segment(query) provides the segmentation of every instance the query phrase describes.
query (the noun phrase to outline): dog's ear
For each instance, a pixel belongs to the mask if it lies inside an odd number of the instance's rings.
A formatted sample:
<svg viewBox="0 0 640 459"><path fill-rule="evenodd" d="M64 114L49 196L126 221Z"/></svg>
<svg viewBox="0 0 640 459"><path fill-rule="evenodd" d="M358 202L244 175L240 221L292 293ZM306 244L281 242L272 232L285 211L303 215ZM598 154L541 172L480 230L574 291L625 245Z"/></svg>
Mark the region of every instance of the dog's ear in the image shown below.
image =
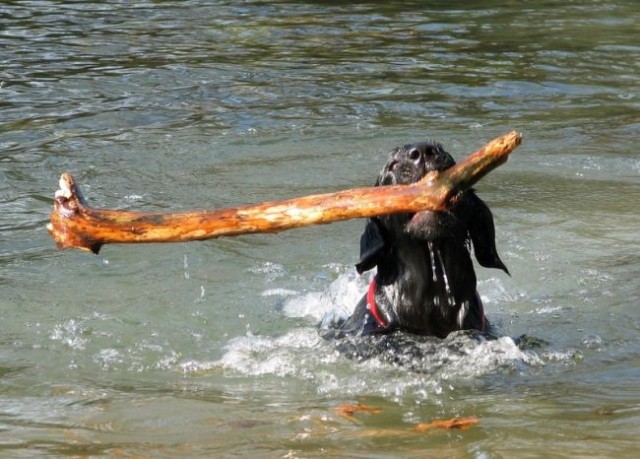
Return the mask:
<svg viewBox="0 0 640 459"><path fill-rule="evenodd" d="M361 274L366 271L373 269L383 257L387 249L387 245L383 233L384 230L378 220L374 218L367 219L365 229L360 240L360 262L356 264L357 273Z"/></svg>
<svg viewBox="0 0 640 459"><path fill-rule="evenodd" d="M510 275L508 269L500 259L497 252L495 241L495 228L492 214L489 208L473 191L465 192L464 205L465 218L467 221L469 235L473 244L475 256L480 265L484 267L501 269L505 272Z"/></svg>

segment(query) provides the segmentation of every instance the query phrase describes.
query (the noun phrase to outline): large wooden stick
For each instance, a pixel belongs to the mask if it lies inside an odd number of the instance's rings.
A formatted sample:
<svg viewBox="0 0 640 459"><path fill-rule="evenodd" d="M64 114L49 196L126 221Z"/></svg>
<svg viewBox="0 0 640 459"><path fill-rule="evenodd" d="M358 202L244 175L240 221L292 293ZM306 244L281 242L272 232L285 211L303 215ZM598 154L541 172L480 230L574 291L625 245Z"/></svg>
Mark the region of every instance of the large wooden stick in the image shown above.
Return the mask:
<svg viewBox="0 0 640 459"><path fill-rule="evenodd" d="M142 243L190 241L251 233L274 232L316 224L323 224L355 218L361 218L401 212L415 212L425 210L444 210L454 202L458 193L470 187L488 172L506 161L509 153L521 143L522 134L512 131L493 140L461 162L441 173L431 173L415 184L362 188L226 209L207 211L143 213L127 211L93 209L88 206L70 173L63 173L59 183L60 189L55 193L54 208L47 228L60 249L74 247L98 253L102 245L112 243Z"/></svg>

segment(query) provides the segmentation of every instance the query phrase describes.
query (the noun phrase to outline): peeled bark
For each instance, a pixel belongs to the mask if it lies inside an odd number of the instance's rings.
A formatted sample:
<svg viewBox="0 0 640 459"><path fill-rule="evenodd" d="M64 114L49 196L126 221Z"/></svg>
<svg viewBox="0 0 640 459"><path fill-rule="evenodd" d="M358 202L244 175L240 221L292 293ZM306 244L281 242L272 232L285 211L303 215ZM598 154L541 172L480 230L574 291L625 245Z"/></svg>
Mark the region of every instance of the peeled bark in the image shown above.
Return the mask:
<svg viewBox="0 0 640 459"><path fill-rule="evenodd" d="M59 248L79 248L97 253L104 244L121 243L183 242L252 233L275 232L317 224L324 224L355 218L362 218L401 212L416 212L426 210L442 211L451 206L459 193L470 187L490 171L506 161L509 154L522 142L522 134L512 131L495 139L456 165L440 173L431 173L415 184L361 188L225 209L182 212L138 212L94 209L88 206L70 173L63 173L59 182L60 189L55 193L54 208L47 228Z"/></svg>

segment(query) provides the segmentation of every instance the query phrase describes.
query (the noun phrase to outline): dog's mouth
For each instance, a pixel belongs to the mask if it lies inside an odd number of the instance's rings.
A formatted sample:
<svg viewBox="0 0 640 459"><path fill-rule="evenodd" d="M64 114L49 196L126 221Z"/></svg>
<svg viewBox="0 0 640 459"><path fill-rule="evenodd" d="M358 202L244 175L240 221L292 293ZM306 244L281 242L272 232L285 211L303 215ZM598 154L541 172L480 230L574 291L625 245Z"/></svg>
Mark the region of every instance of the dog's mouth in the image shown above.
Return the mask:
<svg viewBox="0 0 640 459"><path fill-rule="evenodd" d="M394 160L388 162L385 167L379 184L382 185L409 184L414 183L422 179L428 171L423 168L419 168L415 163L408 161Z"/></svg>

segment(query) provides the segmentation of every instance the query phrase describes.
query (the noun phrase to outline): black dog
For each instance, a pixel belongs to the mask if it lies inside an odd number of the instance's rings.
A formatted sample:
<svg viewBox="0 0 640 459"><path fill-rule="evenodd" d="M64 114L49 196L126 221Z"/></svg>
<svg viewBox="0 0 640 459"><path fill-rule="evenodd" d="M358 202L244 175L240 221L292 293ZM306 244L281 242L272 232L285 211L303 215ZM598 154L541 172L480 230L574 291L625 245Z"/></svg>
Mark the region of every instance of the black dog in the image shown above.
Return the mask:
<svg viewBox="0 0 640 459"><path fill-rule="evenodd" d="M454 207L445 212L424 211L414 214L398 214L368 219L361 240L360 261L356 266L359 274L377 267L377 272L366 294L358 304L352 316L340 325L340 334L371 335L402 331L419 335L428 335L444 338L452 332L462 330L488 331L489 327L480 298L476 290L476 277L470 254L471 244L477 260L481 266L508 271L496 252L494 223L491 211L472 189L462 194ZM424 177L427 172L444 170L455 164L453 158L437 143L424 142L399 148L392 151L376 182L376 186L413 183Z"/></svg>

